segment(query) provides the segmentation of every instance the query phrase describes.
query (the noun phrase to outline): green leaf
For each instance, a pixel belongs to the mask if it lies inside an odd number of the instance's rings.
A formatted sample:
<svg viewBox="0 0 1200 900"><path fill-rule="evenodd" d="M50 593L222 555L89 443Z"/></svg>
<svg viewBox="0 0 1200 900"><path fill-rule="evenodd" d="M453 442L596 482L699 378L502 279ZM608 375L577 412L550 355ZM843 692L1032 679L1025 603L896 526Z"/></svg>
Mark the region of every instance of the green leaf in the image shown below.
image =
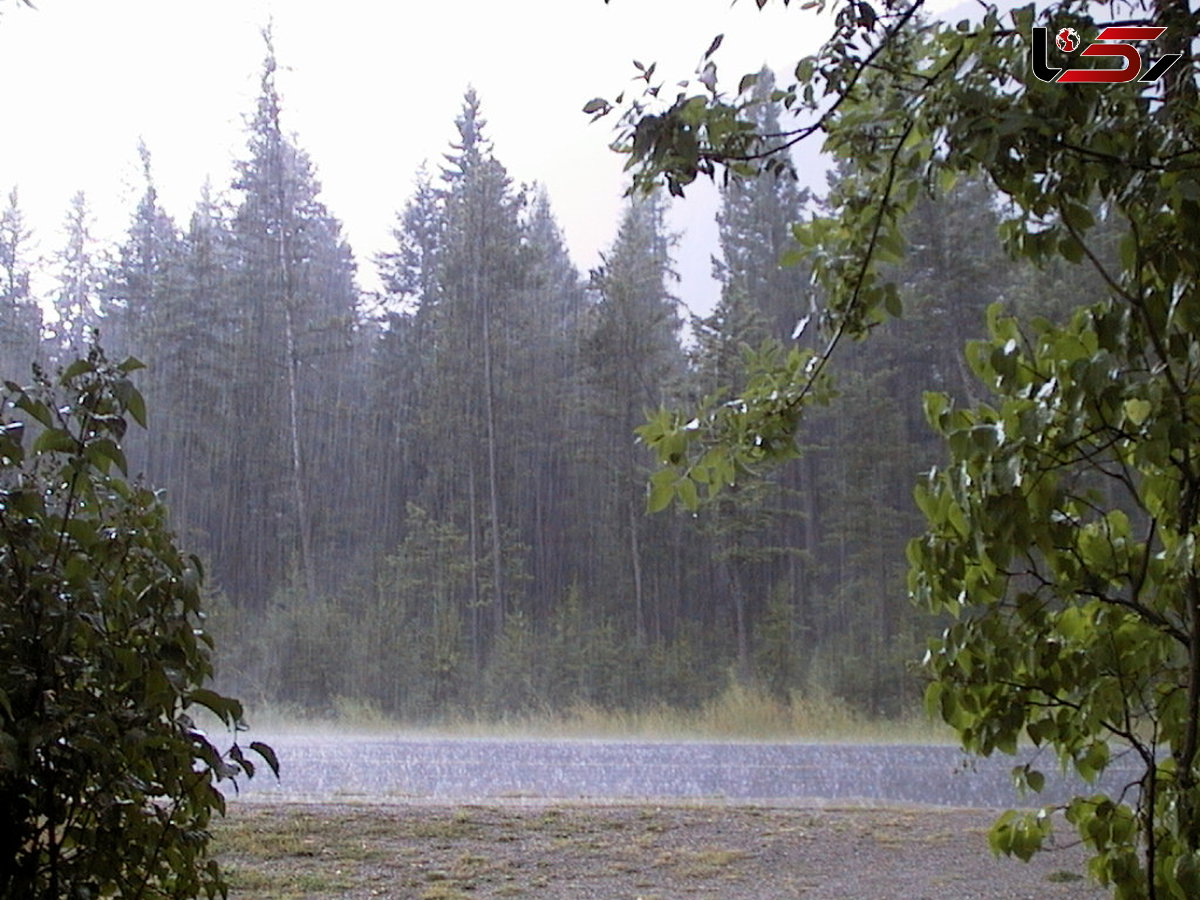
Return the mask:
<svg viewBox="0 0 1200 900"><path fill-rule="evenodd" d="M129 374L138 370L147 368L145 364L137 358L133 356L129 356L117 366L117 370L124 374Z"/></svg>
<svg viewBox="0 0 1200 900"><path fill-rule="evenodd" d="M32 450L35 454L48 453L77 453L80 449L79 442L68 432L60 428L47 428L38 435L33 444Z"/></svg>
<svg viewBox="0 0 1200 900"><path fill-rule="evenodd" d="M128 475L128 467L125 455L119 446L112 439L102 438L90 442L85 449L85 456L102 471L106 470L107 462L114 463L124 475Z"/></svg>
<svg viewBox="0 0 1200 900"><path fill-rule="evenodd" d="M28 394L23 391L14 400L15 406L28 414L45 427L50 428L54 427L54 420L50 409L45 403L34 399Z"/></svg>
<svg viewBox="0 0 1200 900"><path fill-rule="evenodd" d="M230 725L240 717L241 713L240 704L207 688L196 688L186 695L185 702L202 706L210 710L226 725Z"/></svg>
<svg viewBox="0 0 1200 900"><path fill-rule="evenodd" d="M61 377L64 382L69 381L78 377L83 374L95 372L96 368L94 363L87 359L77 359L67 366L63 372Z"/></svg>
<svg viewBox="0 0 1200 900"><path fill-rule="evenodd" d="M1134 425L1140 427L1146 420L1149 416L1153 408L1152 404L1147 400L1140 398L1130 398L1125 401L1124 408L1126 418Z"/></svg>
<svg viewBox="0 0 1200 900"><path fill-rule="evenodd" d="M927 686L924 695L924 707L926 715L931 719L935 719L940 717L942 706L942 697L946 689L944 685L938 681L932 681Z"/></svg>
<svg viewBox="0 0 1200 900"><path fill-rule="evenodd" d="M1083 261L1085 254L1083 245L1073 236L1067 235L1060 240L1058 244L1058 251L1065 259L1074 264L1078 264Z"/></svg>
<svg viewBox="0 0 1200 900"><path fill-rule="evenodd" d="M647 512L652 513L658 512L666 508L675 496L675 484L677 477L673 469L662 469L652 475L649 481L648 489Z"/></svg>
<svg viewBox="0 0 1200 900"><path fill-rule="evenodd" d="M885 294L884 299L885 308L888 314L895 318L900 318L903 312L902 303L899 296L894 290Z"/></svg>
<svg viewBox="0 0 1200 900"><path fill-rule="evenodd" d="M699 501L696 483L689 477L683 477L676 483L675 488L677 495L687 510L696 510L699 506Z"/></svg>
<svg viewBox="0 0 1200 900"><path fill-rule="evenodd" d="M1064 221L1078 232L1084 232L1093 227L1095 223L1094 217L1087 208L1079 204L1064 204L1061 213Z"/></svg>
<svg viewBox="0 0 1200 900"><path fill-rule="evenodd" d="M922 394L923 409L926 421L934 430L939 430L939 425L942 415L950 407L950 399L945 393L927 391Z"/></svg>
<svg viewBox="0 0 1200 900"><path fill-rule="evenodd" d="M146 407L144 399L141 393L128 379L123 379L114 386L116 395L140 427L146 428Z"/></svg>
<svg viewBox="0 0 1200 900"><path fill-rule="evenodd" d="M260 741L252 741L248 748L262 757L278 780L280 774L280 765L279 760L275 751L272 747Z"/></svg>
<svg viewBox="0 0 1200 900"><path fill-rule="evenodd" d="M1014 25L1017 31L1023 34L1028 34L1033 24L1036 8L1033 3L1012 10L1011 14Z"/></svg>

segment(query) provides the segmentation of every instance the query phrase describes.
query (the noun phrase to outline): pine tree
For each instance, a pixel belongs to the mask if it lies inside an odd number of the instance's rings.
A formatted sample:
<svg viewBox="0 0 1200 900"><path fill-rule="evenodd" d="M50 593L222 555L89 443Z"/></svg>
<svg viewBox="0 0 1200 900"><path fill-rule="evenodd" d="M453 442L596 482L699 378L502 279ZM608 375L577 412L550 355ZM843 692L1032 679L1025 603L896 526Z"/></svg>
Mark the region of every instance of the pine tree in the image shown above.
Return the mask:
<svg viewBox="0 0 1200 900"><path fill-rule="evenodd" d="M646 567L646 527L644 516L644 486L650 460L635 443L634 428L642 422L646 410L662 407L677 390L682 377L683 357L677 338L681 322L667 284L673 276L670 258L671 241L664 228L662 203L655 197L632 199L627 207L615 243L592 278L601 298L593 310L584 348L595 431L589 436L606 496L594 512L595 546L608 548L614 560L601 584L614 596L626 595L631 601L634 635L640 645L648 639L651 616Z"/></svg>
<svg viewBox="0 0 1200 900"><path fill-rule="evenodd" d="M799 218L807 198L790 172L783 167L756 179L732 176L723 184L718 222L721 255L712 268L723 289L714 315L696 324L698 344L697 369L701 396L719 397L721 403L739 395L746 383L747 354L768 346L775 355L797 344L809 345L817 331L818 306L802 267L782 265L793 244L790 228ZM786 608L794 611L805 603L812 588L812 563L816 553L815 513L817 486L812 459L804 459L759 482L729 491L702 516L704 529L714 543L715 576L733 604L739 674L749 676L753 621L762 613L768 594L780 594L774 616L778 620ZM771 99L775 80L769 69L759 73L753 89L755 124L760 133L779 134L779 104Z"/></svg>
<svg viewBox="0 0 1200 900"><path fill-rule="evenodd" d="M178 338L178 328L189 312L181 306L181 242L176 226L159 204L148 150L143 142L138 148L145 185L125 239L102 277L100 309L106 349L120 357L134 355L149 367L142 374L141 385L149 406L157 412L156 427L130 441L130 454L151 483L164 486L175 483L177 457L172 429L180 412L169 396L170 386L179 382L185 372L187 348Z"/></svg>
<svg viewBox="0 0 1200 900"><path fill-rule="evenodd" d="M375 260L385 289L381 330L374 347L369 380L370 406L383 414L373 417L372 444L378 464L376 489L369 498L370 518L381 548L389 550L403 538L407 506L415 500L437 455L423 437L435 423L422 420L430 411L429 397L438 395L439 387L433 379L438 350L438 297L441 277L439 262L445 225L442 196L423 165L417 176L414 193L399 215L392 233L397 245L394 251L379 254Z"/></svg>
<svg viewBox="0 0 1200 900"><path fill-rule="evenodd" d="M469 454L466 465L471 540L474 560L480 560L481 521L486 520L487 551L490 561L489 603L492 634L500 634L507 609L502 532L508 522L501 516L502 473L501 444L510 440L498 403L514 346L513 313L526 278L526 263L522 252L519 214L524 198L513 191L506 170L494 157L474 89L468 90L456 127L460 136L443 172L445 227L444 254L441 261L440 327L447 336L447 355L439 360L452 366L451 380L462 393L458 411L464 423L482 437L481 453Z"/></svg>
<svg viewBox="0 0 1200 900"><path fill-rule="evenodd" d="M475 671L484 672L510 613L521 611L523 621L536 627L567 589L573 574L567 543L575 519L564 484L571 464L560 454L572 402L583 289L567 255L545 196L535 192L529 205L494 154L475 92L468 91L456 123L458 133L437 185L422 172L411 200L398 217L395 249L377 258L386 289L386 325L375 355L372 390L379 407L390 411L375 434L386 461L375 516L390 547L425 525L420 521L397 521L409 502L437 514L439 527L453 527L464 536L469 578L459 611Z"/></svg>
<svg viewBox="0 0 1200 900"><path fill-rule="evenodd" d="M721 257L714 261L714 274L721 283L723 297L737 296L762 315L769 335L781 341L792 340L800 321L817 313L817 304L806 271L800 266L781 264L794 245L790 228L800 218L808 193L799 189L794 175L784 169L757 177L745 178L733 175L723 184L718 222ZM765 69L759 74L753 89L755 126L760 134L781 133L779 104L771 99L774 86L774 74ZM815 321L809 335L816 332Z"/></svg>
<svg viewBox="0 0 1200 900"><path fill-rule="evenodd" d="M569 257L545 191L535 185L522 231L528 276L513 315L512 332L510 414L514 459L522 475L514 482L512 500L516 533L529 547L533 622L545 620L566 594L577 576L572 557L583 553L582 547L570 545L579 511L571 502L579 497L570 490L577 453L570 450L585 432L580 381L576 376L580 363L582 321L587 299L579 274Z"/></svg>
<svg viewBox="0 0 1200 900"><path fill-rule="evenodd" d="M313 601L319 586L318 567L318 529L327 540L338 532L336 503L317 504L315 497L336 497L345 487L349 469L342 458L353 351L357 301L353 260L336 222L318 198L319 187L307 155L284 134L276 78L277 65L269 33L261 92L250 128L249 158L239 163L234 185L241 197L231 225L237 273L233 287L233 366L239 374L231 408L236 424L234 470L229 483L239 502L229 504L225 532L231 572L255 573L237 587L240 595L258 604L285 582L293 562L303 596ZM249 522L273 522L267 534Z"/></svg>
<svg viewBox="0 0 1200 900"><path fill-rule="evenodd" d="M51 327L56 352L84 356L100 323L98 303L100 274L94 254L94 242L91 232L91 217L85 195L80 191L73 196L65 225L67 236L64 246L57 254L59 288L54 299L58 319Z"/></svg>
<svg viewBox="0 0 1200 900"><path fill-rule="evenodd" d="M732 605L738 676L745 679L751 675L751 634L755 595L764 597L772 580L764 565L775 553L786 552L777 548L781 521L768 510L768 502L777 503L782 489L778 478L729 488L705 509L697 521L702 534L711 544L714 581L720 584ZM701 395L723 402L732 401L746 384L746 355L769 341L767 317L748 297L744 286L761 274L745 269L740 277L725 282L721 298L711 315L693 322L695 337L693 377ZM732 270L725 268L722 273L728 277Z"/></svg>
<svg viewBox="0 0 1200 900"><path fill-rule="evenodd" d="M169 307L172 316L165 323L164 346L168 349L155 367L163 371L164 416L171 419L159 425L170 430L169 473L164 484L176 527L182 529L206 551L215 550L224 520L221 507L225 481L232 469L232 449L238 424L230 400L229 361L233 358L234 332L230 274L234 258L228 223L206 184L185 231L180 237L178 271L172 282L175 293Z"/></svg>
<svg viewBox="0 0 1200 900"><path fill-rule="evenodd" d="M30 284L31 269L27 254L31 233L26 227L19 205L17 188L13 188L8 197L8 204L0 213L0 378L24 383L30 373L30 365L40 357L40 335L42 324L40 309L31 295Z"/></svg>

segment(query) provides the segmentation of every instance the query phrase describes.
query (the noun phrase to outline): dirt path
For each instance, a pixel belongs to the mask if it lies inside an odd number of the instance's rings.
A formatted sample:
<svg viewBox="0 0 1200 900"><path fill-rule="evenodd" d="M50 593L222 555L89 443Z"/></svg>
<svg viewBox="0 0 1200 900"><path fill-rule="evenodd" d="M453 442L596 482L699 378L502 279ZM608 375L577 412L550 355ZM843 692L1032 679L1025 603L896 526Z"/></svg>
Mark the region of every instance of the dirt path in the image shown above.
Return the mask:
<svg viewBox="0 0 1200 900"><path fill-rule="evenodd" d="M722 805L598 805L510 803L484 806L410 805L274 805L238 802L217 831L217 854L230 873L233 898L412 898L416 900L462 900L466 898L629 898L751 898L805 898L809 900L1040 900L1098 900L1109 895L1080 878L1084 858L1077 848L1042 854L1029 864L991 857L985 836L993 814L979 810L816 808L789 808Z"/></svg>

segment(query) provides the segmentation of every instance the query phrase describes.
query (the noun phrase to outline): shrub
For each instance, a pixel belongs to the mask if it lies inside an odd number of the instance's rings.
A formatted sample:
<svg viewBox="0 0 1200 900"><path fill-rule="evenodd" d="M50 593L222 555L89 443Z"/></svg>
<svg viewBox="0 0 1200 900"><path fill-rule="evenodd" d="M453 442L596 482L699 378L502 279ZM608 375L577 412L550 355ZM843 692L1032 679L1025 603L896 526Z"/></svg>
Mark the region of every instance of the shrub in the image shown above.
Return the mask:
<svg viewBox="0 0 1200 900"><path fill-rule="evenodd" d="M134 360L113 366L97 348L52 379L37 370L30 388L6 382L0 396L0 811L0 899L120 897L169 898L227 895L218 865L207 856L210 818L225 809L218 783L255 770L236 742L223 754L195 724L188 709L205 706L228 728L241 728L241 704L203 686L212 674L211 641L204 630L200 601L201 564L176 548L160 499L146 487L128 481L121 443L129 417L145 426L144 403L128 375L141 365ZM249 745L278 775L278 763L270 748L257 742Z"/></svg>

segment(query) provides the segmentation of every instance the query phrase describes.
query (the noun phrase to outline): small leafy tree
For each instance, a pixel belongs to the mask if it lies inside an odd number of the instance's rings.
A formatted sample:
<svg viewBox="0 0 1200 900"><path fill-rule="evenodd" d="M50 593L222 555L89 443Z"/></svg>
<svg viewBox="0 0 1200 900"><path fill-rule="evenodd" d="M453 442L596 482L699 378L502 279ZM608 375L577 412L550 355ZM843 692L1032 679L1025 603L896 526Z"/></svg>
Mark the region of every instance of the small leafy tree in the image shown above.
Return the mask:
<svg viewBox="0 0 1200 900"><path fill-rule="evenodd" d="M0 810L0 899L72 897L181 898L224 896L228 890L215 860L207 859L210 817L225 808L217 783L255 770L236 743L223 754L194 722L190 710L205 707L227 727L241 728L241 704L203 686L213 672L211 641L203 629L200 561L176 548L160 499L145 486L127 481L121 442L129 417L145 426L145 404L128 376L141 365L134 359L114 366L96 348L52 379L37 370L31 387L5 382L0 398ZM278 762L270 747L257 742L250 745L278 775Z"/></svg>
<svg viewBox="0 0 1200 900"><path fill-rule="evenodd" d="M626 104L623 133L640 184L664 179L674 193L720 166L749 177L766 166L786 170L786 149L816 134L845 170L820 213L794 229L798 250L825 293L826 350L765 356L737 399L689 415L660 413L639 432L669 467L652 478L651 505L709 497L747 471L795 454L794 431L804 409L827 396L827 363L840 339L862 336L901 310L902 296L885 268L904 253L907 219L923 191L945 191L959 176L984 177L1003 200L1002 236L1012 256L1038 264L1070 265L1099 279L1094 301L1061 324L1016 321L993 309L990 339L968 346L967 362L991 392L988 402L957 410L944 395L927 395L926 416L946 441L949 463L917 490L929 531L910 546L912 594L950 624L928 647L929 707L955 728L967 749L983 754L1015 750L1021 738L1051 749L1062 765L1091 780L1119 753L1138 770L1124 792L1075 797L1061 811L1093 853L1090 871L1118 897L1157 900L1200 897L1200 424L1200 95L1195 47L1200 19L1185 0L1138 0L1114 5L1072 0L1002 12L982 3L979 20L953 24L926 19L919 0L820 0L802 5L834 12L834 35L776 96L798 119L779 134L760 134L754 125L751 74L732 97L716 90L715 40L703 60L698 90L667 101L644 66L645 95ZM1070 26L1090 40L1107 26L1167 29L1147 52L1175 62L1158 80L1082 86L1043 82L1032 73L1040 35ZM1054 819L1049 808L1029 816L1006 813L991 832L994 849L1027 858L1044 844ZM1037 791L1043 774L1022 765L1017 780ZM584 111L602 116L620 105L596 98ZM1121 232L1114 250L1104 235Z"/></svg>

